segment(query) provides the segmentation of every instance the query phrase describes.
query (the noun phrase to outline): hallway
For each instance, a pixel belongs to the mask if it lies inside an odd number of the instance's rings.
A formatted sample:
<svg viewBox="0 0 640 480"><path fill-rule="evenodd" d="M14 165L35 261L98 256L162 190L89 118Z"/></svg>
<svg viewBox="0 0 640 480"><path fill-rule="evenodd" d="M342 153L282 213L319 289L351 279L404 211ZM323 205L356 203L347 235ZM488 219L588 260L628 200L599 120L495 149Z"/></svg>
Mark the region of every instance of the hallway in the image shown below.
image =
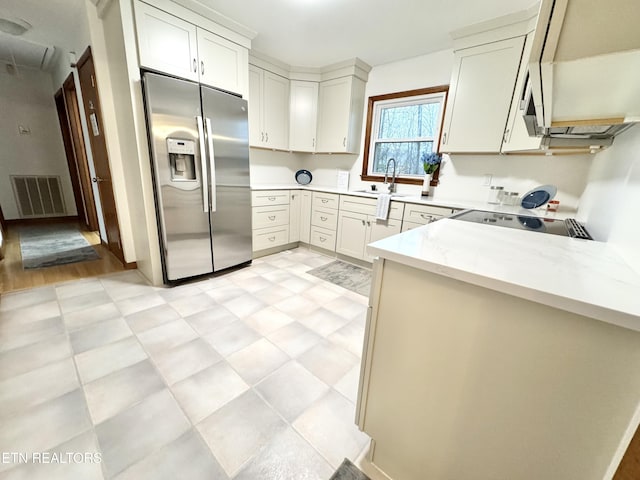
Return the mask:
<svg viewBox="0 0 640 480"><path fill-rule="evenodd" d="M101 242L97 232L81 231L84 236L97 252L100 257L99 260L88 261L35 269L24 269L22 263L19 232L19 224L14 223L9 225L6 232L4 258L0 263L0 293L4 293L90 277L123 271L125 267L108 250Z"/></svg>

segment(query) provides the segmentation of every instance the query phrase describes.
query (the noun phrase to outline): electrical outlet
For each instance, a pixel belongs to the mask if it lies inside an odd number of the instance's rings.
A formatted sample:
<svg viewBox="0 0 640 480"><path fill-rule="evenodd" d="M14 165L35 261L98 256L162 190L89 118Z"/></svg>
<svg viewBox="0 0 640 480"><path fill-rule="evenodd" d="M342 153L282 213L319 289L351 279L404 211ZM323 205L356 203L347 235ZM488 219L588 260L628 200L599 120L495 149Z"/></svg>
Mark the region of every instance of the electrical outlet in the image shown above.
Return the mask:
<svg viewBox="0 0 640 480"><path fill-rule="evenodd" d="M492 174L486 174L483 176L483 180L482 185L485 186L490 186L491 184L492 178Z"/></svg>

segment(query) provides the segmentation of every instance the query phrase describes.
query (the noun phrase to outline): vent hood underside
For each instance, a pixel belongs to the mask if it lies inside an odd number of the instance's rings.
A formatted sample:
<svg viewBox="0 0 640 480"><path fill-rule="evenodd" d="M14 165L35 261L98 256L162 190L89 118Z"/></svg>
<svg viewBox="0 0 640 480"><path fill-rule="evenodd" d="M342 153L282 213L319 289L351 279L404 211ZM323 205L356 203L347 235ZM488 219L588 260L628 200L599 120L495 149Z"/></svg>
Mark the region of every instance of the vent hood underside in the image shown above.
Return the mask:
<svg viewBox="0 0 640 480"><path fill-rule="evenodd" d="M570 140L574 146L578 140L602 146L610 145L614 136L627 129L634 122L640 121L640 97L637 86L640 82L640 38L636 21L640 16L640 2L636 0L617 0L613 2L603 2L599 0L542 0L529 65L531 96L525 117L528 131L537 135L551 136L547 143L564 143Z"/></svg>

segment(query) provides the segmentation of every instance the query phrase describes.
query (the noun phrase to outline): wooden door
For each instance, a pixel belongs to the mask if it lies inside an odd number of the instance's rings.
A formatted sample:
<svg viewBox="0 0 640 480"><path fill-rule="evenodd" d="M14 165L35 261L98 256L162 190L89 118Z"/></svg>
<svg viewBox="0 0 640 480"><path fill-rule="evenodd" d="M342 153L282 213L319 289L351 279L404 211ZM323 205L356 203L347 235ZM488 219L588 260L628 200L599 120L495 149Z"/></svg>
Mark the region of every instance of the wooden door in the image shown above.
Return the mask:
<svg viewBox="0 0 640 480"><path fill-rule="evenodd" d="M124 259L115 200L104 131L104 127L99 99L97 81L90 46L83 54L78 63L78 70L85 114L89 132L90 143L93 157L95 176L92 180L97 183L107 238L107 245L109 249L120 261L124 263Z"/></svg>
<svg viewBox="0 0 640 480"><path fill-rule="evenodd" d="M66 79L62 87L63 91L69 129L78 172L79 183L80 185L83 205L82 206L84 213L86 224L90 231L98 231L99 227L97 213L93 191L91 184L91 176L89 168L87 155L82 130L78 100L73 74L70 74Z"/></svg>
<svg viewBox="0 0 640 480"><path fill-rule="evenodd" d="M79 179L78 169L68 121L68 114L64 99L63 89L59 89L54 96L60 128L72 186L77 213L78 221L85 225L88 223L86 218Z"/></svg>

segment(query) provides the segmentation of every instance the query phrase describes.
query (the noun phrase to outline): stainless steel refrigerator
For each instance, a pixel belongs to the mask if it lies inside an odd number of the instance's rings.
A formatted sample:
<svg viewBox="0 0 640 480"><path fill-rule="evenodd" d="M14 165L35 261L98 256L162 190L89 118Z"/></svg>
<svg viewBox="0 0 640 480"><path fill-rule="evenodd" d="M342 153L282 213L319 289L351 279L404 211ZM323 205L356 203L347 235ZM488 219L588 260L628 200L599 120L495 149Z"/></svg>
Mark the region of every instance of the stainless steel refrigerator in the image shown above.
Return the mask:
<svg viewBox="0 0 640 480"><path fill-rule="evenodd" d="M182 279L213 272L250 262L252 257L252 246L247 101L239 97L191 82L145 71L143 75L143 87L152 161L152 168L164 281L170 283Z"/></svg>

